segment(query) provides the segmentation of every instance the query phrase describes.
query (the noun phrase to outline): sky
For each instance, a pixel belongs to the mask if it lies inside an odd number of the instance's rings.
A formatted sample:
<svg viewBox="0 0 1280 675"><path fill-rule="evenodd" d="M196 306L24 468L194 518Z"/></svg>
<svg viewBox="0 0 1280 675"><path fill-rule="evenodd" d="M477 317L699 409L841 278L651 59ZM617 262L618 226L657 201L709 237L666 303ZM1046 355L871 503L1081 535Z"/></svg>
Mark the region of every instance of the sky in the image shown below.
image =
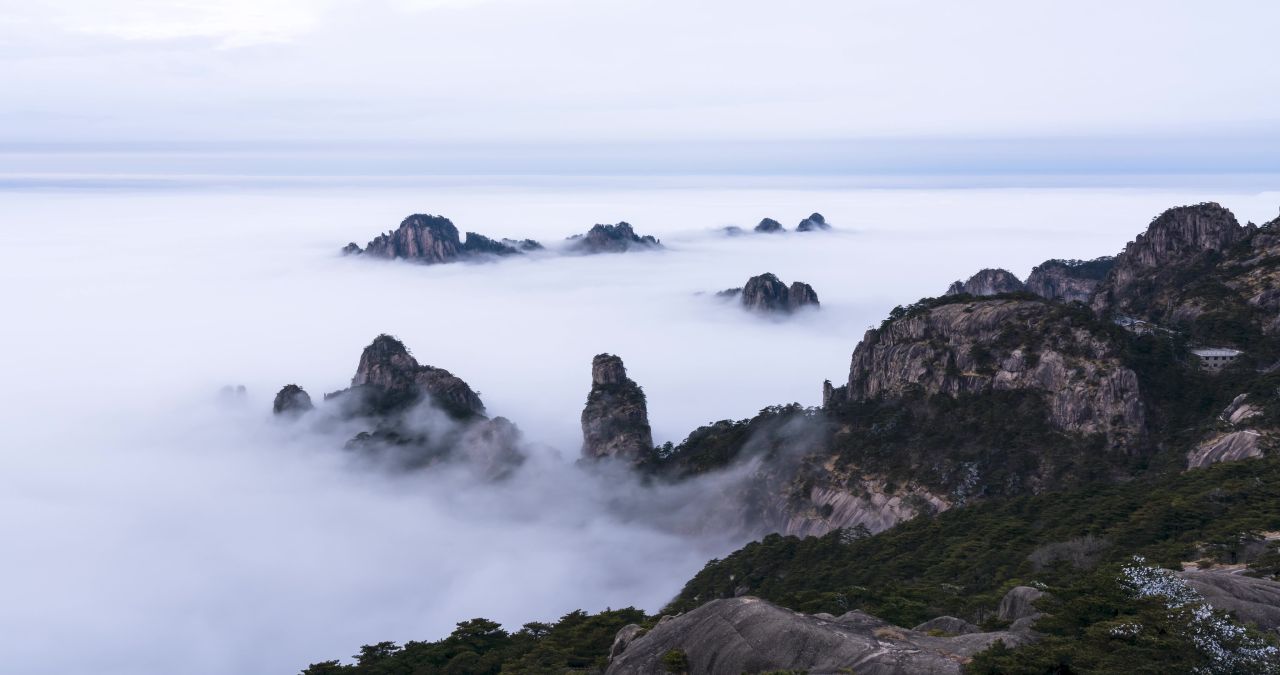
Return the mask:
<svg viewBox="0 0 1280 675"><path fill-rule="evenodd" d="M803 171L803 145L742 157L724 149L764 143L841 142L836 154L863 156L868 171L902 156L919 158L905 169L932 168L934 155L961 152L951 164L988 164L1029 153L1042 170L1052 170L1060 154L1103 154L1088 170L1124 156L1145 171L1180 162L1185 172L1209 155L1211 170L1258 171L1257 157L1274 157L1280 134L1280 72L1271 53L1280 7L1264 0L1182 4L1159 1L1042 3L996 0L959 3L910 0L645 0L153 0L16 2L0 1L0 89L9 92L0 108L0 150L60 147L156 149L245 143L252 149L290 142L427 148L500 144L490 163L509 170L520 146L535 156L530 170L565 170L559 160L593 144L623 144L615 164L643 163L644 148L666 148L664 172L705 157L720 158L711 171L788 159L787 172ZM384 162L379 171L401 170Z"/></svg>
<svg viewBox="0 0 1280 675"><path fill-rule="evenodd" d="M0 631L5 672L204 675L289 673L381 640L436 640L460 621L483 615L513 628L580 608L661 607L702 564L744 543L726 527L711 537L696 521L736 478L732 471L670 491L576 468L592 355L616 352L646 393L656 442L678 442L703 423L749 417L768 404L818 404L823 379L845 379L854 345L895 305L934 295L981 267L1004 266L1022 277L1045 258L1113 255L1165 207L1213 199L1254 223L1274 219L1280 199L1280 73L1272 54L1280 7L1271 2L1015 2L624 0L0 0L0 303L8 319L0 335L0 430ZM348 385L363 347L381 332L399 336L421 362L453 371L521 429L530 460L506 483L484 483L461 467L405 474L360 462L341 448L354 429L282 424L268 412L280 386L297 382L315 398ZM597 223L629 222L664 241L665 251L621 256L533 256L491 264L423 266L340 257L342 244L367 241L416 212L446 214L464 231L556 243ZM823 307L785 322L764 321L710 295L764 272L814 285ZM836 228L828 234L725 238L718 229L771 217L790 227L817 210ZM247 387L243 400L220 395L226 385Z"/></svg>

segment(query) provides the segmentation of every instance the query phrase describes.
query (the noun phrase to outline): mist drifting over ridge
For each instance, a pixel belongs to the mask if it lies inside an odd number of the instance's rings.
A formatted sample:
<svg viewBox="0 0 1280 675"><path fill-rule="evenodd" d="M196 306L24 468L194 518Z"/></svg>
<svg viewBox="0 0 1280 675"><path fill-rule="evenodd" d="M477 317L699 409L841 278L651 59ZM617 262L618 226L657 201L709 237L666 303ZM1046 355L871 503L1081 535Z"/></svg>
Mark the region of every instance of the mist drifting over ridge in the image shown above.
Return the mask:
<svg viewBox="0 0 1280 675"><path fill-rule="evenodd" d="M573 470L592 354L616 352L647 393L656 442L678 441L696 426L792 401L816 405L822 379L843 377L854 343L894 305L941 293L949 282L989 265L1022 274L1049 257L1087 258L1115 252L1164 207L1215 198L1255 222L1274 217L1277 195L1190 190L822 190L433 186L398 190L159 192L8 192L0 206L3 298L12 318L0 354L11 383L0 396L7 450L0 454L0 537L9 542L0 630L11 636L10 659L25 672L74 672L91 662L99 673L175 672L197 661L210 673L292 673L312 659L344 657L366 641L440 638L458 621L483 615L511 624L611 606L659 607L702 563L741 542L694 537L610 506L641 488ZM283 383L298 382L315 396L347 386L362 347L384 331L401 337L420 362L449 369L480 391L491 414L511 418L525 433L532 458L510 482L486 486L451 468L399 476L357 465L328 439L270 419L270 397ZM336 251L348 240L363 243L413 211L446 214L462 229L551 242L600 223L625 220L662 239L668 250L618 256L539 258L431 267L340 258ZM763 321L709 297L765 271L813 284L823 308L785 323ZM724 238L714 229L774 217L789 227L817 209L838 229L812 235ZM242 383L249 393L239 406L219 402L218 388Z"/></svg>

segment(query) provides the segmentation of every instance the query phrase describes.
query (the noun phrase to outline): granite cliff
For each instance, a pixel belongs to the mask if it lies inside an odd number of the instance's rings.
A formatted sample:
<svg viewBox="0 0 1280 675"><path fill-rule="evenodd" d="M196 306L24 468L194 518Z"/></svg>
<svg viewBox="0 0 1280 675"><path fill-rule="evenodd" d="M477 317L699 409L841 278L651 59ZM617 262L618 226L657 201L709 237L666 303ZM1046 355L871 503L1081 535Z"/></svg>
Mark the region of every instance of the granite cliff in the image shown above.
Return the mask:
<svg viewBox="0 0 1280 675"><path fill-rule="evenodd" d="M1033 268L1025 283L1026 290L1046 299L1068 302L1076 301L1088 303L1096 289L1116 262L1114 257L1106 256L1087 261L1059 259L1048 260Z"/></svg>
<svg viewBox="0 0 1280 675"><path fill-rule="evenodd" d="M652 453L654 446L647 414L647 406L643 389L628 377L622 359L610 354L599 354L592 359L592 385L581 418L583 437L582 457L588 460L613 459L631 463L642 461Z"/></svg>

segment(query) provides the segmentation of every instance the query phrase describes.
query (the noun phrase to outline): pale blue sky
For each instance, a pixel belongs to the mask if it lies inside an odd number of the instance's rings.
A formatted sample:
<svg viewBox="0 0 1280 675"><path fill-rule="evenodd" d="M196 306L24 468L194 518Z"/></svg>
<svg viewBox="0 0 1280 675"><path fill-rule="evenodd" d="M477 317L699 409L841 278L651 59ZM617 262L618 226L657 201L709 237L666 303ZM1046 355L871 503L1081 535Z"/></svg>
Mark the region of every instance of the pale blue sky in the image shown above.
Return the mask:
<svg viewBox="0 0 1280 675"><path fill-rule="evenodd" d="M1280 4L1261 0L1198 2L1076 0L1072 2L869 0L347 0L51 0L39 3L0 1L0 144L5 172L22 163L14 148L130 146L160 142L190 151L192 143L289 142L354 144L411 142L421 147L523 144L525 149L502 155L493 170L520 166L522 153L538 166L595 167L609 162L608 152L581 150L582 144L631 144L618 161L645 170L659 154L665 171L682 163L712 171L759 161L803 165L801 140L845 142L811 151L815 167L854 171L864 165L932 168L1073 170L1118 154L1119 172L1164 167L1176 172L1236 162L1235 171L1275 170L1272 149L1280 135L1280 72L1273 51ZM409 167L380 159L379 170L447 171L420 152Z"/></svg>

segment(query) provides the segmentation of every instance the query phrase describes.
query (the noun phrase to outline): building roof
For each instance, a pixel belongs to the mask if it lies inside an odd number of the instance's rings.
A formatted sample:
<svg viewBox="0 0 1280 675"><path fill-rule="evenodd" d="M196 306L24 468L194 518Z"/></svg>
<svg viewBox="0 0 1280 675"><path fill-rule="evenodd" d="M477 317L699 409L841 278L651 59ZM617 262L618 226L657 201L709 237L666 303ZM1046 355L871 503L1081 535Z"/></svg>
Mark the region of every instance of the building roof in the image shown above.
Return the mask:
<svg viewBox="0 0 1280 675"><path fill-rule="evenodd" d="M1195 355L1201 357L1235 357L1242 353L1240 350L1222 347L1202 347L1200 348L1194 348L1190 350Z"/></svg>

